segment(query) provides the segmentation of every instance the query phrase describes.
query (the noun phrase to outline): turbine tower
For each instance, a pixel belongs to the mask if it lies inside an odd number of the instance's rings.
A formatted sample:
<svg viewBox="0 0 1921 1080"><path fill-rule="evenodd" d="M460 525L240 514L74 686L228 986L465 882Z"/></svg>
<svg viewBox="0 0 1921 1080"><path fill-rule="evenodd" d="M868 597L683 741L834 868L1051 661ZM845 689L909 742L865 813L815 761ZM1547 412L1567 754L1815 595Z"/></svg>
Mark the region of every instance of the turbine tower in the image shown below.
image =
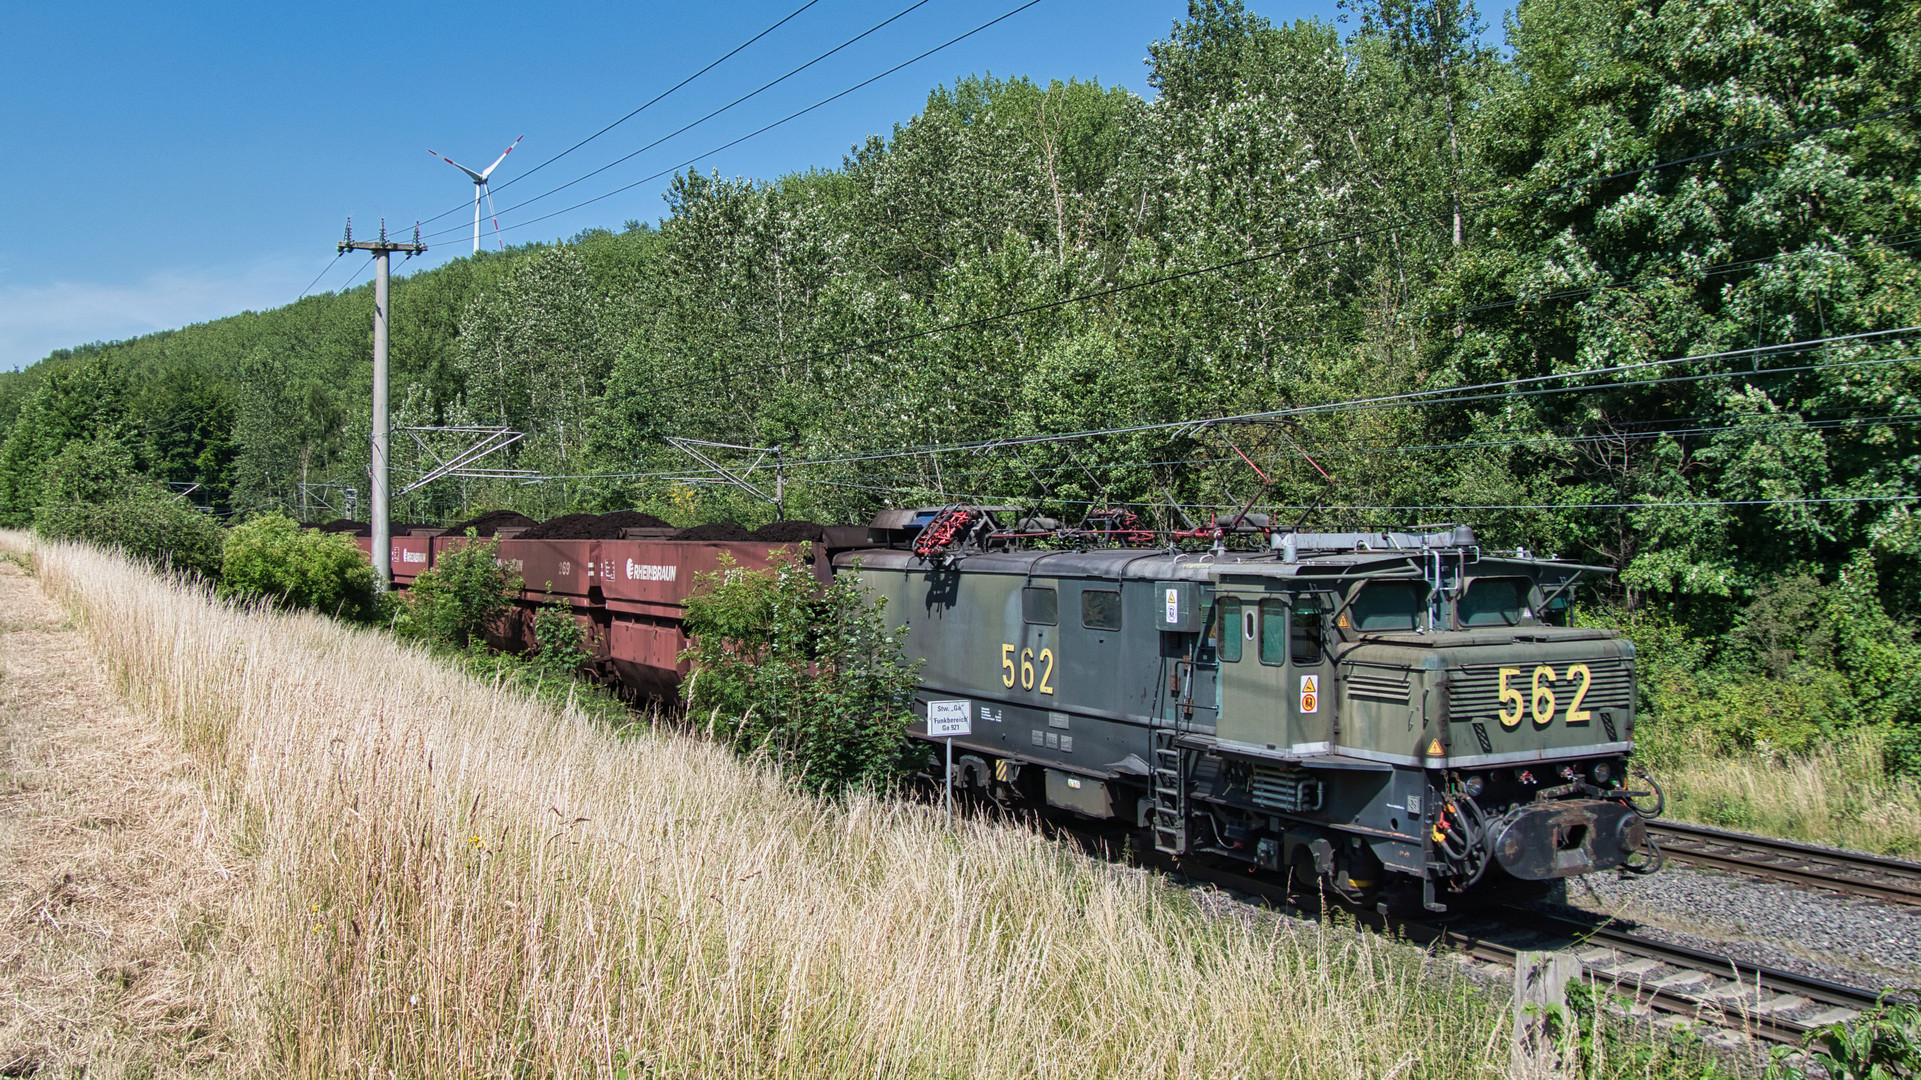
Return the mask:
<svg viewBox="0 0 1921 1080"><path fill-rule="evenodd" d="M488 168L477 172L431 149L427 152L464 172L475 183L473 252L478 254L480 233L480 205L485 195L490 214L494 219L495 232L499 231L497 213L494 209L488 184L490 175L505 159L525 136L518 137Z"/></svg>

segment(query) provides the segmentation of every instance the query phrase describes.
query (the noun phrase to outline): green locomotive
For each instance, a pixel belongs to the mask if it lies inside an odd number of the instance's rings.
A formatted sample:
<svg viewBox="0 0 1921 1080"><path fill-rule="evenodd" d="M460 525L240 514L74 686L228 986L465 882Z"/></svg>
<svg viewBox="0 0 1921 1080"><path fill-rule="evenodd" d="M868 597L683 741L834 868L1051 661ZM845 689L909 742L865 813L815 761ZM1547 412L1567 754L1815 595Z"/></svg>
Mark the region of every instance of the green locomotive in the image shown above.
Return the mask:
<svg viewBox="0 0 1921 1080"><path fill-rule="evenodd" d="M1600 569L1517 553L1483 552L1466 526L1411 532L1310 533L1257 530L1258 550L1231 550L1246 524L1213 529L1211 548L1082 546L1072 550L1025 546L1001 522L1011 508L955 507L883 513L870 535L888 546L838 555L835 564L887 599L887 618L909 627L908 654L924 659L920 712L930 700L970 702L973 734L955 741L958 782L998 798L1029 801L1136 828L1169 855L1205 853L1277 871L1359 903L1415 902L1437 911L1464 894L1527 892L1564 877L1617 867L1646 870L1657 865L1626 779L1635 717L1633 645L1614 631L1560 626L1577 576Z"/></svg>

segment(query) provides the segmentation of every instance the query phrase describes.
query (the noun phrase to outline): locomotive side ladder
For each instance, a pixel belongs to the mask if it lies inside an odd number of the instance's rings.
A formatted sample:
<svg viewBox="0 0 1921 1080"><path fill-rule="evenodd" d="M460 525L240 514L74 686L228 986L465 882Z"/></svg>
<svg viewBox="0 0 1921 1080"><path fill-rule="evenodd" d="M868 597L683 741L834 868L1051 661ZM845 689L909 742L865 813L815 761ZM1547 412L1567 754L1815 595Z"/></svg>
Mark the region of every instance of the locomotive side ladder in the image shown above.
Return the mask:
<svg viewBox="0 0 1921 1080"><path fill-rule="evenodd" d="M1187 851L1187 801L1188 780L1185 753L1179 744L1183 716L1191 717L1191 697L1194 672L1191 657L1175 660L1168 684L1168 706L1152 732L1152 761L1151 780L1153 789L1152 826L1155 849L1165 854L1180 855Z"/></svg>
<svg viewBox="0 0 1921 1080"><path fill-rule="evenodd" d="M1177 744L1179 732L1172 727L1158 726L1153 730L1153 824L1154 844L1157 851L1174 855L1184 854L1187 848L1186 829L1186 796L1185 754Z"/></svg>

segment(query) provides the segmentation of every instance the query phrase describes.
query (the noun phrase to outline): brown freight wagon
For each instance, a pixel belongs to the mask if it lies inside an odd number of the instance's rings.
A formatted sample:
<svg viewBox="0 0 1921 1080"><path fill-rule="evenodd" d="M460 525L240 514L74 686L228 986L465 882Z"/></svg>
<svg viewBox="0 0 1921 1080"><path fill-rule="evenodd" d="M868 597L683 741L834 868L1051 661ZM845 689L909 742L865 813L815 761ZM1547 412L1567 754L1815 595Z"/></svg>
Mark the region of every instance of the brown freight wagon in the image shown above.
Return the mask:
<svg viewBox="0 0 1921 1080"><path fill-rule="evenodd" d="M533 646L533 614L550 601L569 604L583 626L598 674L642 697L673 697L687 669L680 656L690 644L683 628L685 599L699 586L699 574L716 572L727 562L746 570L764 570L780 552L799 554L802 544L743 541L680 541L661 538L578 540L535 540L500 537L497 561L522 579L517 607L489 638L496 647L517 650ZM395 586L403 588L445 554L473 541L461 535L394 537L392 563ZM832 575L831 557L836 551L867 546L867 528L829 528L825 541L812 543L812 569L824 583ZM358 537L362 552L371 552L371 538Z"/></svg>

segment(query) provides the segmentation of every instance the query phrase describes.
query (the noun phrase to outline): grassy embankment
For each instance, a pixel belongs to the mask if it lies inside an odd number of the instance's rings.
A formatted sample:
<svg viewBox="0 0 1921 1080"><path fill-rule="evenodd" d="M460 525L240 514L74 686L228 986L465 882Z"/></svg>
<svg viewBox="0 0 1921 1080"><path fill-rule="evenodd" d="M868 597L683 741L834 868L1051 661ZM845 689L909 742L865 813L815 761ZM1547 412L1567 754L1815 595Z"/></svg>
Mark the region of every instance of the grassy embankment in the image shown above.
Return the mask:
<svg viewBox="0 0 1921 1080"><path fill-rule="evenodd" d="M1880 746L1867 733L1857 733L1806 755L1767 755L1719 750L1710 741L1664 731L1657 723L1642 726L1639 756L1668 794L1668 817L1712 826L1921 859L1921 785L1914 778L1888 775Z"/></svg>
<svg viewBox="0 0 1921 1080"><path fill-rule="evenodd" d="M246 998L222 1003L233 1061L268 1061L279 1074L445 1076L1120 1076L1479 1077L1505 1073L1506 1004L1424 970L1417 954L1366 933L1200 913L1191 895L1134 872L1085 859L1022 829L967 822L946 836L935 812L894 799L815 800L702 740L648 734L624 741L588 718L489 687L389 638L310 616L238 611L92 550L43 546L34 556L42 583L89 633L126 695L164 721L205 765L253 863L234 923L246 972L224 982ZM1598 1062L1590 1075L1649 1075L1650 1065ZM1694 1075L1702 1066L1655 1054L1659 1073Z"/></svg>

